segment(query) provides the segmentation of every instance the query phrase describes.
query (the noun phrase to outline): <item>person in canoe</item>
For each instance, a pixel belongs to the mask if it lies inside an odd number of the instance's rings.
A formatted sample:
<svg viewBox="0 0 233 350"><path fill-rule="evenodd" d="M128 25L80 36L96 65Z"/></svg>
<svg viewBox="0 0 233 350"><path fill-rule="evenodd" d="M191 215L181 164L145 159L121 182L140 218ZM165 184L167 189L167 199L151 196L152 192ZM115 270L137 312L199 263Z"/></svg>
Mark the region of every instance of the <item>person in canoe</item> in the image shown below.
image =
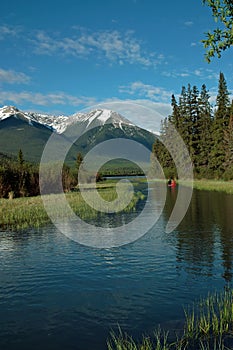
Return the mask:
<svg viewBox="0 0 233 350"><path fill-rule="evenodd" d="M170 177L168 181L168 186L173 188L176 187L176 180L172 177Z"/></svg>

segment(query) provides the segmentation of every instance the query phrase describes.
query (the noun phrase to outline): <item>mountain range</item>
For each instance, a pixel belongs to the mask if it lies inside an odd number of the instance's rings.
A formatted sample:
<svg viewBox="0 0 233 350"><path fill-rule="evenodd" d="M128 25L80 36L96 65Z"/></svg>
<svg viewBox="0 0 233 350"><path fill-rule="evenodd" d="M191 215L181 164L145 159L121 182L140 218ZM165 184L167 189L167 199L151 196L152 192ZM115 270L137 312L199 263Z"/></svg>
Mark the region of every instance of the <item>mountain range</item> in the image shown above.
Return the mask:
<svg viewBox="0 0 233 350"><path fill-rule="evenodd" d="M70 142L70 150L67 159L70 162L76 159L78 151L84 155L91 149L98 144L109 139L120 138L133 140L143 145L151 150L156 137L154 134L137 126L119 114L113 111L105 109L97 109L87 113L79 113L69 116L55 116L31 112L24 112L13 106L5 106L0 109L0 153L12 156L16 156L21 148L26 161L39 162L45 146L51 135L56 135L57 144L61 146L62 142ZM59 152L55 152L54 159L58 156Z"/></svg>

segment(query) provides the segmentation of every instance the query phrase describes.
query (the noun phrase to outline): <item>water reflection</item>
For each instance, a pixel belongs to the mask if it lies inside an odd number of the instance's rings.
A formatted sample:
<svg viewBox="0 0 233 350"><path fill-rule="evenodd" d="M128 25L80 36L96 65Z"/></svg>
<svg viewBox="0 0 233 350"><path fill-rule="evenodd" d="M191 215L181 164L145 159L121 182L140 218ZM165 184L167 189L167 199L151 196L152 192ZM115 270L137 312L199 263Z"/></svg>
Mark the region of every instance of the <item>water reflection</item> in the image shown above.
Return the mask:
<svg viewBox="0 0 233 350"><path fill-rule="evenodd" d="M176 230L166 237L167 241L175 245L176 251L177 268L183 268L191 274L202 274L207 276L211 276L217 272L221 273L226 282L231 282L233 274L233 264L232 266L233 257L233 196L223 193L194 190L192 200L189 209L183 220ZM168 191L166 205L163 214L166 222L169 217L176 200L177 190Z"/></svg>
<svg viewBox="0 0 233 350"><path fill-rule="evenodd" d="M165 234L165 228L176 199L177 189L168 189L166 204L161 218L149 232L137 241L119 248L103 249L95 249L80 245L72 241L51 226L39 230L18 232L0 232L0 349L9 350L22 350L41 349L60 350L67 349L92 350L95 343L95 350L105 350L107 337L112 329L117 329L118 325L125 331L138 339L143 334L152 334L155 328L160 324L162 328L169 329L181 328L183 320L183 307L192 303L212 290L218 290L231 281L233 273L233 197L221 193L194 191L192 201L185 217L177 229L169 234ZM158 185L149 185L155 199L159 198ZM115 224L110 220L107 224Z"/></svg>

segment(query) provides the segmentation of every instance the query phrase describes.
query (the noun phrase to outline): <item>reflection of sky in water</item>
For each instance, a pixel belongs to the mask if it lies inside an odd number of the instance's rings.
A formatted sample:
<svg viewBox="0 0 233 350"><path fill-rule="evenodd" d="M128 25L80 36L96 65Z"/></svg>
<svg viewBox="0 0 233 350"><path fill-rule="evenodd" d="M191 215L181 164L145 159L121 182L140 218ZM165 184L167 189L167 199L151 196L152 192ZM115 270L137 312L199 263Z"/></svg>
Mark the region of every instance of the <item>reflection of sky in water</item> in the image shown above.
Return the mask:
<svg viewBox="0 0 233 350"><path fill-rule="evenodd" d="M232 216L233 200L229 195L208 192L194 191L191 205L183 221L174 232L166 234L164 230L168 218L176 199L176 193L168 191L166 204L163 214L153 229L137 241L119 248L98 249L82 246L68 239L52 226L43 229L18 232L0 232L0 248L0 347L5 350L46 348L59 350L67 348L77 348L81 350L92 350L94 342L97 349L106 349L106 339L112 329L117 329L118 325L134 336L140 337L142 333L152 333L158 324L171 329L184 320L183 307L191 304L196 300L212 291L219 290L231 280L233 252L233 220Z"/></svg>

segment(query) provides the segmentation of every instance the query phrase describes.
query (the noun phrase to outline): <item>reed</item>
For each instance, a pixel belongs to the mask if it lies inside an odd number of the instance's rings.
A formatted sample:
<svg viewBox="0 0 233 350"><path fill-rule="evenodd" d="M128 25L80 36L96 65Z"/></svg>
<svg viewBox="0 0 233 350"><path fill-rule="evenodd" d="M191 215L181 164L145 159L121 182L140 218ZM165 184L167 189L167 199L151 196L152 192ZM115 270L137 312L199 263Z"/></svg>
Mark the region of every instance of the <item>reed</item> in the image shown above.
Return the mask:
<svg viewBox="0 0 233 350"><path fill-rule="evenodd" d="M233 290L227 289L222 292L209 295L204 299L199 300L193 307L185 311L185 321L183 331L179 337L174 342L169 342L169 332L161 331L160 327L155 333L154 338L145 338L140 342L136 343L132 338L125 335L120 330L120 336L112 335L113 342L108 342L108 350L191 350L227 350L232 349L233 341Z"/></svg>
<svg viewBox="0 0 233 350"><path fill-rule="evenodd" d="M16 230L44 226L50 223L51 221L47 214L43 204L41 195L36 197L18 198L8 200L10 199L0 199L0 229L9 230ZM73 210L81 219L90 220L97 218L100 214L86 203L82 197L80 192L71 192L66 194L67 201ZM53 195L48 195L50 201L54 203L54 216L57 217L66 219L67 215L59 206L59 202L60 194L55 194ZM101 195L107 201L113 201L116 197L116 192L114 187L108 185L108 187L101 186L99 190ZM135 192L131 201L127 207L122 212L128 213L135 210L139 201L145 199L141 192Z"/></svg>
<svg viewBox="0 0 233 350"><path fill-rule="evenodd" d="M229 181L211 180L194 180L193 184L193 188L200 190L213 191L224 192L228 194L233 194L233 181ZM190 185L192 184L187 181L179 181L180 184L189 186Z"/></svg>

